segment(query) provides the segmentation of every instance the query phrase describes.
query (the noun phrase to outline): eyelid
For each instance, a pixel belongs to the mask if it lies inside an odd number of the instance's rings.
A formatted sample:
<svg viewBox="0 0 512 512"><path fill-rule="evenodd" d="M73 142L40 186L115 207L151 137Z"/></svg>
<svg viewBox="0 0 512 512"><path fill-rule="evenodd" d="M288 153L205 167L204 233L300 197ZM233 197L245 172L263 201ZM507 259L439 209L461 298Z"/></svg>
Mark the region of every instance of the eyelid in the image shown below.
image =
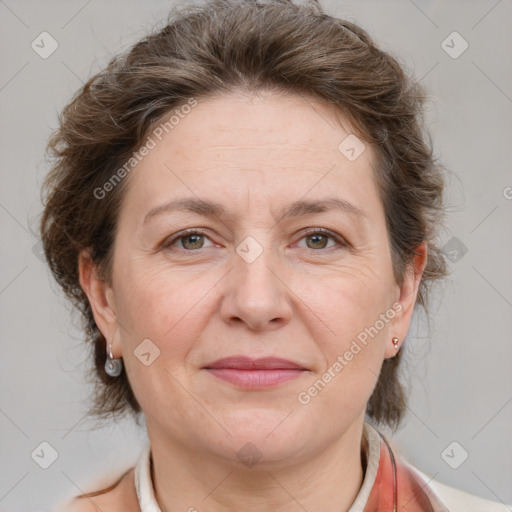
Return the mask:
<svg viewBox="0 0 512 512"><path fill-rule="evenodd" d="M208 235L206 230L202 228L189 228L180 231L170 236L165 238L159 246L164 249L169 247L173 245L177 241L181 238L186 237L184 236L195 234L199 234L204 236L210 240L211 242L215 244ZM186 249L181 249L187 252L196 252L194 251L186 251Z"/></svg>
<svg viewBox="0 0 512 512"><path fill-rule="evenodd" d="M320 233L324 235L328 236L335 240L338 245L342 247L351 247L349 243L345 238L340 235L325 228L307 228L299 232L302 236L297 240L299 241L308 235ZM316 252L322 252L319 250L313 250Z"/></svg>
<svg viewBox="0 0 512 512"><path fill-rule="evenodd" d="M325 228L305 228L297 233L301 235L296 243L309 235L320 233L331 238L341 247L351 247L348 241L343 237ZM160 245L161 248L168 248L181 238L186 236L189 234L199 234L209 239L212 243L217 245L208 235L208 230L201 228L189 228L180 231L164 239L164 240ZM188 252L196 252L202 248L195 251L191 250L187 251L186 249L178 248ZM312 250L316 252L322 252L322 250ZM329 249L333 249L336 247L332 247Z"/></svg>

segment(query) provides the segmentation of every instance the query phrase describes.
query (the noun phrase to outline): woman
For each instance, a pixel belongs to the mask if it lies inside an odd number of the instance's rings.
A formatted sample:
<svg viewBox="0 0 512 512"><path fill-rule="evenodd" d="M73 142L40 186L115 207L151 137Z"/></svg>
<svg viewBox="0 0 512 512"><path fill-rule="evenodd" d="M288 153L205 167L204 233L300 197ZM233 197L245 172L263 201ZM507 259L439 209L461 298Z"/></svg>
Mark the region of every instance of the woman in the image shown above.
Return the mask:
<svg viewBox="0 0 512 512"><path fill-rule="evenodd" d="M78 497L61 510L157 511L294 510L385 511L499 511L503 506L433 482L402 460L377 425L399 426L407 401L398 377L401 350L416 305L426 306L429 286L447 273L443 256L436 244L436 231L443 213L441 172L426 141L421 121L422 93L391 56L377 49L367 34L354 24L327 16L316 3L301 7L285 1L259 3L221 0L177 12L164 29L144 39L90 80L63 112L60 127L49 144L56 161L47 179L42 231L46 256L56 279L84 315L87 336L93 347L98 390L91 413L105 417L128 411L145 419L149 442L136 464L108 487Z"/></svg>

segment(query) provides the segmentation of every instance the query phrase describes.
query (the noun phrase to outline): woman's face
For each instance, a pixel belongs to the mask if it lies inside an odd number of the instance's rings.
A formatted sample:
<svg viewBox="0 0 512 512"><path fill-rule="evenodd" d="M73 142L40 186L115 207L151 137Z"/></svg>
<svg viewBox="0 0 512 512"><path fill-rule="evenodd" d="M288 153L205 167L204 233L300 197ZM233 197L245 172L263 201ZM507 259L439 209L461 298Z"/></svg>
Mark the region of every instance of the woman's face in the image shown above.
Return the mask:
<svg viewBox="0 0 512 512"><path fill-rule="evenodd" d="M111 287L83 276L99 327L113 347L114 357L122 357L134 392L146 416L148 435L195 450L234 460L253 443L266 460L307 458L362 424L367 403L375 385L384 359L397 353L390 339L395 336L402 342L407 333L425 257L421 250L401 289L394 280L384 212L373 177L374 154L370 146L365 147L338 123L333 109L308 97L263 95L256 97L226 95L201 101L159 140L153 135L155 145L129 175L115 241ZM216 372L206 368L219 359L242 356L250 358L281 358L294 362L302 369L243 373L252 383L229 380L238 370Z"/></svg>

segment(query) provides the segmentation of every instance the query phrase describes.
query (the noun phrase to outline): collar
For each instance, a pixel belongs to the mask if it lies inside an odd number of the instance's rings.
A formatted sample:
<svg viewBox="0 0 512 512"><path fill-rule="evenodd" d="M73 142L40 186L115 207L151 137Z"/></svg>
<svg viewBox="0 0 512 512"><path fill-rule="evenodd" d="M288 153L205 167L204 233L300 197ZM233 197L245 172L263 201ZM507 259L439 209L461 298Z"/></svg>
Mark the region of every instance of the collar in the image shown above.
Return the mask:
<svg viewBox="0 0 512 512"><path fill-rule="evenodd" d="M378 471L381 452L381 438L379 432L365 421L363 428L363 440L362 447L366 462L365 474L361 488L348 512L362 512L368 501L371 492L375 482ZM136 464L134 474L135 486L141 512L162 512L156 500L151 475L151 448L150 443L147 443L142 452Z"/></svg>

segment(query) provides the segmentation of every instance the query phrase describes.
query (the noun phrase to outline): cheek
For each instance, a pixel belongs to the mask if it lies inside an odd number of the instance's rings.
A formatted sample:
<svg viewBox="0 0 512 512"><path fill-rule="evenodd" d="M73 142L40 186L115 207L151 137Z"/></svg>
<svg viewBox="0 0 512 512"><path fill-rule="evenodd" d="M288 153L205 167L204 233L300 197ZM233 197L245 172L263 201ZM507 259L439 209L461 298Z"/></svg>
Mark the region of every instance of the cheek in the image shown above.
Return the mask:
<svg viewBox="0 0 512 512"><path fill-rule="evenodd" d="M118 314L124 328L121 341L124 361L135 396L145 412L158 417L167 406L169 397L173 397L173 408L165 411L177 426L175 418L180 417L186 418L190 408L190 397L180 383L193 376L194 368L187 364L187 357L204 330L210 314L206 309L212 299L208 293L218 280L211 277L186 275L170 271L154 270L142 270L138 268L127 273L130 277L119 286L118 291L122 299ZM138 356L146 352L150 353L150 361L148 365Z"/></svg>
<svg viewBox="0 0 512 512"><path fill-rule="evenodd" d="M327 276L315 280L305 279L301 284L303 292L304 301L322 322L323 326L322 332L326 332L326 337L333 349L341 349L348 343L366 329L374 325L377 320L391 308L393 300L393 280L391 275L384 267L379 268L374 262L366 262L362 265L353 265L339 268Z"/></svg>
<svg viewBox="0 0 512 512"><path fill-rule="evenodd" d="M322 307L320 315L330 329L322 329L320 334L312 332L316 344L322 354L323 364L319 366L307 384L297 396L299 403L318 411L329 410L329 418L325 421L334 429L360 414L365 407L375 386L383 359L389 324L383 324L382 329L375 331L371 330L379 319L379 315L386 312L384 294L364 292L362 288L346 286L341 293L339 287L333 287L318 304L318 308Z"/></svg>
<svg viewBox="0 0 512 512"><path fill-rule="evenodd" d="M209 320L205 311L209 301L209 293L218 279L211 275L195 275L190 272L156 268L132 266L125 275L130 277L121 282L118 291L121 301L118 310L118 316L126 327L128 340L133 350L143 339L151 339L163 352L166 347L172 346L173 359L179 360L188 350L203 328L202 322Z"/></svg>
<svg viewBox="0 0 512 512"><path fill-rule="evenodd" d="M337 421L345 417L358 414L368 400L377 381L394 312L392 308L393 280L383 265L380 269L376 264L347 267L316 283L310 283L308 279L303 283L304 301L320 320L316 322L318 329L310 329L316 344L322 353L323 364L316 374L311 376L310 387L303 390L302 403L309 401L315 402L317 407L325 407L332 411Z"/></svg>

